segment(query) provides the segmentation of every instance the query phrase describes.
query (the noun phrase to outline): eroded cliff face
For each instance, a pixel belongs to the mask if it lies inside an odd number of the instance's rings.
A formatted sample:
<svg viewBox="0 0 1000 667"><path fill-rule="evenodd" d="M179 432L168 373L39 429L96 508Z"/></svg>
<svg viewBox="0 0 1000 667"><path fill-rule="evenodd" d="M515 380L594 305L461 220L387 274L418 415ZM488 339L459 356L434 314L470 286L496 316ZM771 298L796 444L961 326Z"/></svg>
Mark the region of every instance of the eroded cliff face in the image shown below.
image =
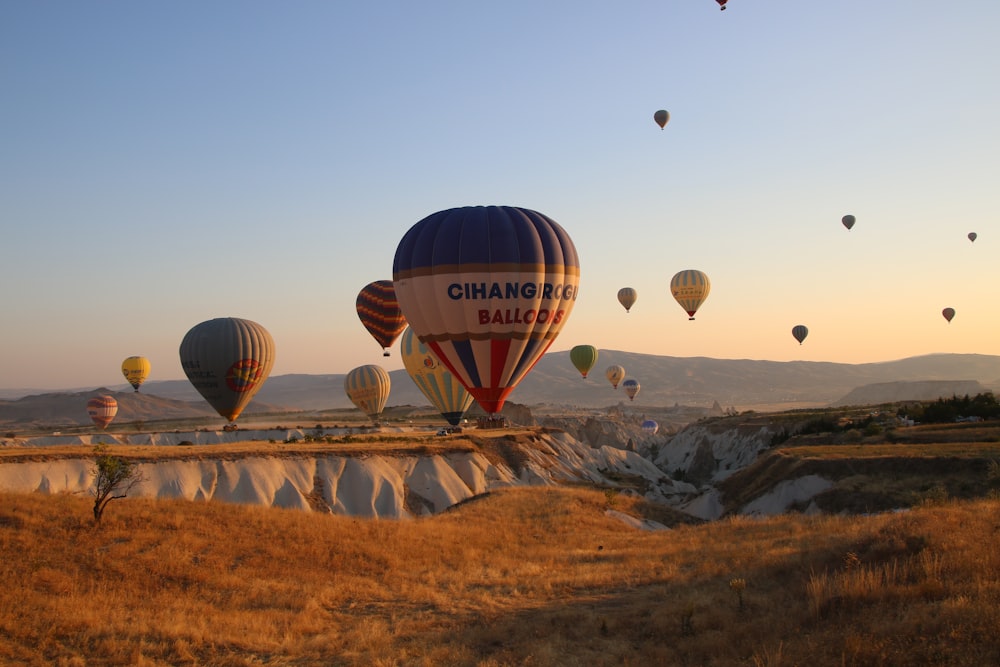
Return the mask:
<svg viewBox="0 0 1000 667"><path fill-rule="evenodd" d="M479 450L427 455L402 455L304 456L258 455L222 460L177 458L147 461L137 464L143 481L131 490L130 496L242 503L376 518L403 518L442 511L455 504L502 486L589 482L615 487L624 479L650 499L675 504L697 492L692 485L673 481L650 461L633 452L613 447L589 447L565 432L545 431L491 438L473 438ZM84 458L56 458L0 464L0 489L18 492L64 493L88 493L93 485L92 460Z"/></svg>
<svg viewBox="0 0 1000 667"><path fill-rule="evenodd" d="M690 425L660 447L654 459L657 466L671 474L679 477L681 472L685 480L696 485L718 482L755 461L762 450L769 448L776 434L788 425L731 423L724 421Z"/></svg>

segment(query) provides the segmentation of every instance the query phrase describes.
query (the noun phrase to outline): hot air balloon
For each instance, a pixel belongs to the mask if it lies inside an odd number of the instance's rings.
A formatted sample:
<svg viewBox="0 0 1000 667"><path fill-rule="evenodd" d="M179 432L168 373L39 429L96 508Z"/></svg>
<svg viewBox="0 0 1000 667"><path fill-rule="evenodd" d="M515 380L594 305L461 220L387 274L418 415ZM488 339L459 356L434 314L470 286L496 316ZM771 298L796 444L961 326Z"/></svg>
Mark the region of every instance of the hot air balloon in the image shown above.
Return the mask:
<svg viewBox="0 0 1000 667"><path fill-rule="evenodd" d="M661 128L661 130L665 128L665 126L669 121L670 116L668 111L660 109L654 113L654 120Z"/></svg>
<svg viewBox="0 0 1000 667"><path fill-rule="evenodd" d="M384 408L390 392L390 376L382 367L375 365L363 365L352 370L346 375L344 384L346 394L355 405L364 412L376 423Z"/></svg>
<svg viewBox="0 0 1000 667"><path fill-rule="evenodd" d="M967 236L970 241L970 242L974 242L977 238L977 233L975 232L970 232Z"/></svg>
<svg viewBox="0 0 1000 667"><path fill-rule="evenodd" d="M269 332L258 323L244 319L229 317L209 320L197 325L187 332L180 345L180 358L183 370L192 384L219 414L231 422L235 421L267 379L275 361L275 344Z"/></svg>
<svg viewBox="0 0 1000 667"><path fill-rule="evenodd" d="M803 325L797 325L792 328L792 335L799 342L800 346L808 334L808 328Z"/></svg>
<svg viewBox="0 0 1000 667"><path fill-rule="evenodd" d="M622 382L623 389L630 400L634 400L640 389L640 386L637 380L630 378Z"/></svg>
<svg viewBox="0 0 1000 667"><path fill-rule="evenodd" d="M720 6L720 10L725 11L726 7L727 0L716 0L717 2Z"/></svg>
<svg viewBox="0 0 1000 667"><path fill-rule="evenodd" d="M710 293L711 285L708 276L699 270L683 270L674 275L671 281L671 292L674 298L688 314L690 320L695 320L694 315Z"/></svg>
<svg viewBox="0 0 1000 667"><path fill-rule="evenodd" d="M414 382L425 396L452 426L458 426L464 414L472 404L473 398L455 377L414 334L411 327L407 327L403 333L400 342L400 351L405 368Z"/></svg>
<svg viewBox="0 0 1000 667"><path fill-rule="evenodd" d="M588 345L576 345L570 351L570 359L575 368L580 372L583 378L586 378L589 371L593 368L597 361L598 357L598 351L594 346Z"/></svg>
<svg viewBox="0 0 1000 667"><path fill-rule="evenodd" d="M366 285L359 293L356 300L356 309L361 322L373 337L383 348L383 356L390 356L388 349L402 332L406 326L406 321L397 301L392 281L388 280L379 280Z"/></svg>
<svg viewBox="0 0 1000 667"><path fill-rule="evenodd" d="M116 415L118 410L118 405L116 399L109 395L102 395L88 400L87 405L87 412L94 424L103 430L112 422Z"/></svg>
<svg viewBox="0 0 1000 667"><path fill-rule="evenodd" d="M607 368L606 373L606 377L616 390L618 385L625 376L626 370L620 365L612 365Z"/></svg>
<svg viewBox="0 0 1000 667"><path fill-rule="evenodd" d="M630 312L630 308L633 306L637 299L637 291L630 287L624 287L619 290L617 296L619 303L625 308L627 313Z"/></svg>
<svg viewBox="0 0 1000 667"><path fill-rule="evenodd" d="M549 348L570 316L577 297L580 274L578 257L570 236L553 220L531 209L503 206L475 206L442 210L423 219L408 230L397 247L393 269L394 286L401 309L416 334L462 383L488 415L498 414L509 394Z"/></svg>
<svg viewBox="0 0 1000 667"><path fill-rule="evenodd" d="M945 319L950 323L955 315L956 313L955 308L947 307L942 310L942 314Z"/></svg>
<svg viewBox="0 0 1000 667"><path fill-rule="evenodd" d="M657 422L653 420L646 420L642 422L641 427L643 431L651 435L655 435L657 433L659 426Z"/></svg>
<svg viewBox="0 0 1000 667"><path fill-rule="evenodd" d="M849 214L842 217L842 224L849 230L851 230L855 223L856 219L854 215Z"/></svg>
<svg viewBox="0 0 1000 667"><path fill-rule="evenodd" d="M151 367L148 359L140 356L130 356L122 362L121 370L125 378L133 387L135 392L138 392L140 386L147 378L150 372Z"/></svg>

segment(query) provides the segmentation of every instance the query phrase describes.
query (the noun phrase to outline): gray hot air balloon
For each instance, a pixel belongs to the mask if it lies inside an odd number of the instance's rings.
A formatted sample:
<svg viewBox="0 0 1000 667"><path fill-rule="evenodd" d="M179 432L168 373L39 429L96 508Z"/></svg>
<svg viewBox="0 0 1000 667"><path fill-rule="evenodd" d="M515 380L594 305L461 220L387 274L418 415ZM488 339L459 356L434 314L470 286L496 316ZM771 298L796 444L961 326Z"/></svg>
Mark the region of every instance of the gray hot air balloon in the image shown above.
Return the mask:
<svg viewBox="0 0 1000 667"><path fill-rule="evenodd" d="M275 343L265 327L250 320L229 317L213 319L196 325L184 337L180 346L180 358L183 370L192 384L213 408L229 421L233 423L263 385L270 373L275 359Z"/></svg>

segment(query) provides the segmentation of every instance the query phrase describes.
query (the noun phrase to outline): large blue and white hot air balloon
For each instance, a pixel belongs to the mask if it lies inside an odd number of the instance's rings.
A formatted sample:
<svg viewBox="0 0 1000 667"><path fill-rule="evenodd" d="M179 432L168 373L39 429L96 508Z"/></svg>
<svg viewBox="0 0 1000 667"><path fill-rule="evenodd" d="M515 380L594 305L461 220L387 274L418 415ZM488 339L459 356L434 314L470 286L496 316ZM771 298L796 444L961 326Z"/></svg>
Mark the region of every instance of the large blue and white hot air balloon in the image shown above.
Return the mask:
<svg viewBox="0 0 1000 667"><path fill-rule="evenodd" d="M408 230L397 247L393 267L393 282L399 306L414 332L453 373L488 414L499 414L507 397L552 344L569 317L578 295L580 268L575 246L563 228L547 216L529 209L505 206L474 206L442 210L423 219Z"/></svg>

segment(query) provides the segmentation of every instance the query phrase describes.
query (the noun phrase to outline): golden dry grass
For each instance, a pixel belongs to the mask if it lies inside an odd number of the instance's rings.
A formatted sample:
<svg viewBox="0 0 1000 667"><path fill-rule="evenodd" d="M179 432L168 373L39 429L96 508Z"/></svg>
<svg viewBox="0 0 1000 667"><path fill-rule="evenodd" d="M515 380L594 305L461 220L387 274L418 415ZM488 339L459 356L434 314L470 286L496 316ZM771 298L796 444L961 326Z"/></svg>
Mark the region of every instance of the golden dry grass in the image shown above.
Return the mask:
<svg viewBox="0 0 1000 667"><path fill-rule="evenodd" d="M580 488L513 488L466 503L440 516L404 521L379 521L223 504L127 499L112 503L101 527L92 526L88 497L0 494L0 660L6 664L61 665L710 665L979 665L1000 663L996 633L1000 625L999 503L986 501L931 507L907 513L852 518L787 516L766 520L735 519L659 532L639 532L606 515L607 506L638 515L646 505L633 499Z"/></svg>

